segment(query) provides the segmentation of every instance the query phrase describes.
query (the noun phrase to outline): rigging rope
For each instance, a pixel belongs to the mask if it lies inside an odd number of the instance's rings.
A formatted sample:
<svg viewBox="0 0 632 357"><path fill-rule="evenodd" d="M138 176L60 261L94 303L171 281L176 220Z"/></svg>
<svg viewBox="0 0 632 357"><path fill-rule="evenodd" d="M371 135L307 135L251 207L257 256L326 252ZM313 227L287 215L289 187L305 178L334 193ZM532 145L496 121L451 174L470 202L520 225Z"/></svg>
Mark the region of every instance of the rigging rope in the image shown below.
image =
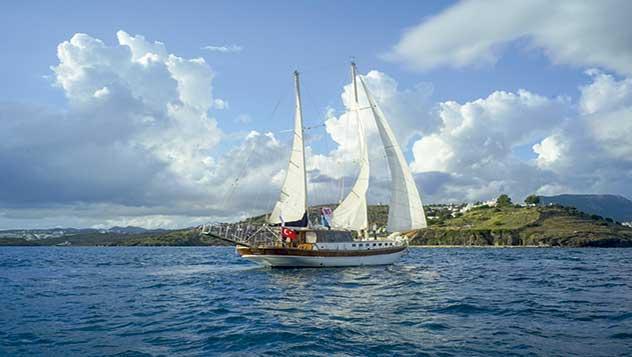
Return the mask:
<svg viewBox="0 0 632 357"><path fill-rule="evenodd" d="M234 180L226 194L222 203L226 206L229 199L231 199L239 184L240 179L245 175L248 165L253 154L258 147L255 145L253 145L249 152L242 168L239 172L238 176ZM280 105L285 99L291 91L292 86L289 90L285 90L279 97L272 111L268 117L268 121L271 121L276 113Z"/></svg>
<svg viewBox="0 0 632 357"><path fill-rule="evenodd" d="M245 177L252 157L254 153L258 148L257 145L252 145L243 166L229 188L223 200L225 206L233 196L237 189L241 181L240 180ZM339 61L331 63L301 70L301 74L318 72L335 67L340 67L343 63ZM268 118L268 122L272 120L277 112L278 109L287 97L291 90L288 90L281 94ZM308 99L307 102L315 108L315 112L318 112L317 107L309 94L309 90L307 93L303 90L303 97ZM306 126L302 129L305 131L326 127L326 123L322 123L314 125ZM342 75L337 88L343 88L347 81ZM282 133L293 132L293 128L288 130L268 131L272 133ZM344 188L344 173L341 177L341 196ZM339 115L339 117L349 112L345 107L345 111ZM262 192L259 189L256 193L258 198ZM336 159L339 167L341 163ZM349 128L345 128L347 133ZM292 89L293 85L289 88ZM349 124L347 121L347 127ZM329 140L330 138L325 139Z"/></svg>

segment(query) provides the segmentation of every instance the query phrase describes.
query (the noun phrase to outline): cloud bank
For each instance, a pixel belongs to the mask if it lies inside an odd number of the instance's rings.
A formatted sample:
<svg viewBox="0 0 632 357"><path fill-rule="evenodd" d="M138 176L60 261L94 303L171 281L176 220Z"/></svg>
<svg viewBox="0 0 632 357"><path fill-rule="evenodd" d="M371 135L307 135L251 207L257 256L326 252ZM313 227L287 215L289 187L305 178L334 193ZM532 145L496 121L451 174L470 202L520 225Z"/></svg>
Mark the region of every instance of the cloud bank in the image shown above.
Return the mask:
<svg viewBox="0 0 632 357"><path fill-rule="evenodd" d="M66 95L68 106L62 111L26 104L0 102L0 227L101 226L134 224L149 227L189 226L212 220L228 220L263 213L272 207L285 173L289 151L288 143L270 133L251 132L246 135L222 132L213 113L227 108L227 102L217 96L213 69L203 58L184 58L170 53L164 44L120 31L113 46L85 34L77 34L57 46L58 63L51 67L55 86ZM565 192L616 193L632 197L632 78L612 73L622 71L604 63L601 69L586 69L587 83L579 88L579 97L548 97L526 89L513 92L498 90L462 103L454 101L432 102L432 84L420 83L404 89L388 74L373 70L362 75L393 126L426 202L486 200L507 192L518 200L531 193L550 194ZM357 170L355 117L347 112L353 98L350 84L341 88L342 110L328 109L324 129L334 145L326 150L307 147L311 204L334 202L350 187ZM374 124L368 125L373 184L369 194L373 203L388 201L388 170ZM463 2L430 22L468 5ZM364 123L373 123L369 111L361 113ZM235 118L244 124L255 118ZM219 145L233 145L218 151ZM361 106L368 104L361 95Z"/></svg>

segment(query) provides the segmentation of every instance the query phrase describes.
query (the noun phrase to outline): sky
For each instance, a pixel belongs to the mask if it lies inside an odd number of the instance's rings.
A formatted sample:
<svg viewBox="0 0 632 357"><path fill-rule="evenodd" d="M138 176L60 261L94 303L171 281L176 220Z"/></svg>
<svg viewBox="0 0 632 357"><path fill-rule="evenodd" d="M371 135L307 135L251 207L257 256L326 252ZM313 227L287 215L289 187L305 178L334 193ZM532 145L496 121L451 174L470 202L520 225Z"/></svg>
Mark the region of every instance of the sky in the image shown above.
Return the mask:
<svg viewBox="0 0 632 357"><path fill-rule="evenodd" d="M344 114L351 97L349 63L352 58L395 130L425 203L468 202L492 199L505 192L520 202L527 194L610 193L632 198L632 29L627 23L632 4L626 1L471 1L350 1L344 2L260 1L11 2L0 5L0 229L58 227L107 227L117 225L169 228L190 226L212 221L232 220L269 211L275 202L286 169L292 121L292 71L300 70L305 125L315 127L307 132L310 204L336 202L351 185L358 168L354 117ZM388 202L388 172L375 128L369 128L372 174L369 202Z"/></svg>

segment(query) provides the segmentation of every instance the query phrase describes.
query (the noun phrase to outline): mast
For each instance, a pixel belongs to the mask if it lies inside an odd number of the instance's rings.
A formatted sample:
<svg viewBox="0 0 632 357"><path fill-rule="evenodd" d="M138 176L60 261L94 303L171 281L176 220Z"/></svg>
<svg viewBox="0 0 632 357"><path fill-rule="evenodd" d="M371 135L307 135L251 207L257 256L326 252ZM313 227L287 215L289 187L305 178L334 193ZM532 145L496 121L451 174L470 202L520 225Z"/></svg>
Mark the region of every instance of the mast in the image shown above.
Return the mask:
<svg viewBox="0 0 632 357"><path fill-rule="evenodd" d="M299 72L295 69L294 74L295 85L296 99L296 113L299 118L300 122L301 138L304 140L301 140L302 149L303 171L304 191L305 213L307 220L307 226L310 226L309 214L308 199L307 194L308 188L307 183L306 162L305 155L304 132L303 125L302 104L301 102Z"/></svg>
<svg viewBox="0 0 632 357"><path fill-rule="evenodd" d="M354 97L356 105L357 106L359 105L358 94L356 77L357 75L356 73L357 71L355 62L352 61L351 64L351 72L352 80L354 91ZM357 107L356 110L358 109Z"/></svg>

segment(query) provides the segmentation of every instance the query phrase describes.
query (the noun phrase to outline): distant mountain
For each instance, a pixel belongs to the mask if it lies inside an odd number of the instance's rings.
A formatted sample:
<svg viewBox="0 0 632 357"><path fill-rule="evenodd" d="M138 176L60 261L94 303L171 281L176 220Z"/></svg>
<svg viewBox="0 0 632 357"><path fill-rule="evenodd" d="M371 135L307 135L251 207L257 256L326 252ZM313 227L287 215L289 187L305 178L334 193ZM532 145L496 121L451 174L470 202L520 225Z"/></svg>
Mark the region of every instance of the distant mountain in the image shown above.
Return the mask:
<svg viewBox="0 0 632 357"><path fill-rule="evenodd" d="M540 204L547 205L551 203L574 207L586 213L599 215L605 218L611 218L617 221L624 222L628 222L632 221L632 201L622 196L605 194L563 194L554 196L540 196Z"/></svg>
<svg viewBox="0 0 632 357"><path fill-rule="evenodd" d="M106 231L111 233L128 234L137 234L149 232L165 232L165 230L161 229L147 229L140 227L133 226L129 226L123 227L115 226L106 230Z"/></svg>
<svg viewBox="0 0 632 357"><path fill-rule="evenodd" d="M108 229L80 228L61 228L39 229L26 229L0 230L0 238L6 238L25 239L30 241L37 240L53 239L54 238L74 236L82 236L96 234L129 235L152 234L159 234L168 232L171 230L159 229L146 229L141 227L129 226L123 227L115 226Z"/></svg>

